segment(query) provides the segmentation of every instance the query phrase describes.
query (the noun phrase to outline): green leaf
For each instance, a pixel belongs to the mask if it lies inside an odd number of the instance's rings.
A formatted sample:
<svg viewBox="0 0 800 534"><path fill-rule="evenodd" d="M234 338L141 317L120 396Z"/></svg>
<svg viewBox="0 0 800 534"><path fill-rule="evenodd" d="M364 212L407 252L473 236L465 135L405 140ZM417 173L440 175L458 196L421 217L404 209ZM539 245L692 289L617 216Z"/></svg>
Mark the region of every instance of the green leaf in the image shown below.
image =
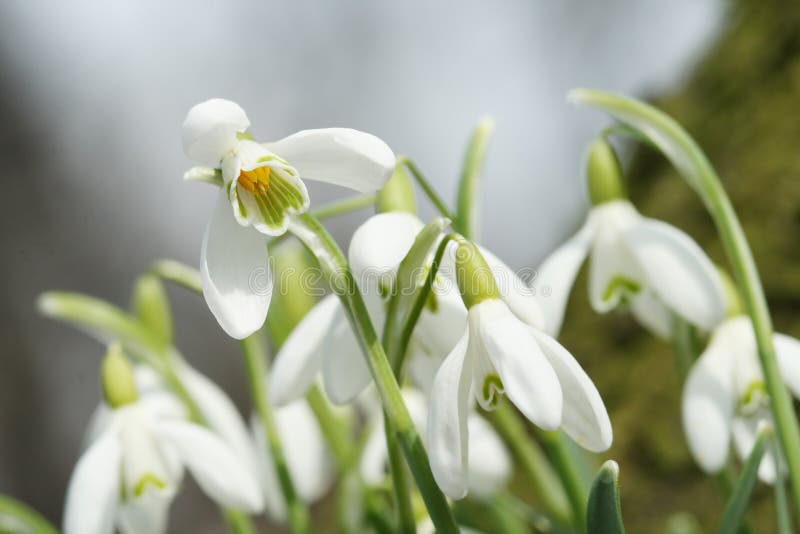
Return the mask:
<svg viewBox="0 0 800 534"><path fill-rule="evenodd" d="M0 496L0 532L7 534L58 534L58 530L41 515L30 507L21 502L6 496Z"/></svg>
<svg viewBox="0 0 800 534"><path fill-rule="evenodd" d="M621 513L618 478L619 474L619 468L616 462L610 460L604 463L593 483L589 496L587 511L587 534L624 534L625 531Z"/></svg>
<svg viewBox="0 0 800 534"><path fill-rule="evenodd" d="M154 262L150 267L149 272L163 279L181 286L190 291L200 294L202 293L202 286L200 273L194 268L175 260L165 259Z"/></svg>
<svg viewBox="0 0 800 534"><path fill-rule="evenodd" d="M475 233L478 227L478 210L477 201L479 197L479 180L489 140L494 127L494 121L489 118L482 118L475 127L466 152L459 185L456 218L454 222L455 229L467 238L475 239Z"/></svg>
<svg viewBox="0 0 800 534"><path fill-rule="evenodd" d="M152 274L144 274L137 279L133 289L132 308L134 313L140 320L162 344L167 345L172 343L173 333L171 307L164 286L158 277Z"/></svg>
<svg viewBox="0 0 800 534"><path fill-rule="evenodd" d="M772 427L764 424L757 432L756 441L735 485L724 510L719 530L720 534L735 534L740 528L750 499L757 480L758 469L767 446L774 434Z"/></svg>
<svg viewBox="0 0 800 534"><path fill-rule="evenodd" d="M389 360L395 373L399 371L409 338L418 317L430 293L430 288L427 283L433 263L435 250L441 239L441 234L450 222L447 218L437 217L422 229L405 258L401 261L387 310L387 317L384 328L383 341Z"/></svg>

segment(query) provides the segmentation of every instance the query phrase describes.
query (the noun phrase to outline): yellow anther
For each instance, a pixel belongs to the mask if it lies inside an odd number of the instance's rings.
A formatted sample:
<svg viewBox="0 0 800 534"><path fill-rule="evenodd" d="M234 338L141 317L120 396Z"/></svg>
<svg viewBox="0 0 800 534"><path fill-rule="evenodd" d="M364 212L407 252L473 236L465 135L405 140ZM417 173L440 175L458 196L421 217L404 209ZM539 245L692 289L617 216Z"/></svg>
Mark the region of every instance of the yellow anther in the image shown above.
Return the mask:
<svg viewBox="0 0 800 534"><path fill-rule="evenodd" d="M265 165L251 170L243 171L239 174L238 184L251 193L255 195L265 194L269 187L270 175L270 167Z"/></svg>

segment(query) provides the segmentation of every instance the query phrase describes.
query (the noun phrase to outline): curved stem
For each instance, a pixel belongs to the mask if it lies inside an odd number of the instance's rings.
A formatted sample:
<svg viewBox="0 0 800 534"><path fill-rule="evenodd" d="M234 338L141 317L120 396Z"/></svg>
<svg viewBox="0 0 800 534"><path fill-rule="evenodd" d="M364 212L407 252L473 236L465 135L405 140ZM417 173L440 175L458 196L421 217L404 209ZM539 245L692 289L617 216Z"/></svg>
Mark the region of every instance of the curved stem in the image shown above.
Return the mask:
<svg viewBox="0 0 800 534"><path fill-rule="evenodd" d="M494 125L493 121L488 118L484 118L477 124L472 135L466 152L459 185L456 218L453 223L456 230L466 236L475 236L478 223L478 210L476 204L479 194L479 179L488 144Z"/></svg>
<svg viewBox="0 0 800 534"><path fill-rule="evenodd" d="M396 437L396 433L384 412L384 430L386 437L388 460L393 487L397 519L397 531L406 534L412 534L416 532L416 526L410 496L411 491L401 451Z"/></svg>
<svg viewBox="0 0 800 534"><path fill-rule="evenodd" d="M430 183L424 176L414 162L405 156L398 156L397 161L397 165L404 165L411 173L424 192L442 216L446 217L452 221L456 220L454 213L448 208L446 203L441 198Z"/></svg>
<svg viewBox="0 0 800 534"><path fill-rule="evenodd" d="M306 506L298 496L291 478L271 406L267 397L266 384L267 369L264 351L258 332L243 340L241 344L243 355L245 360L249 384L254 405L265 433L268 449L266 453L272 457L286 506L288 520L294 533L310 532L310 522Z"/></svg>
<svg viewBox="0 0 800 534"><path fill-rule="evenodd" d="M579 89L570 95L573 100L603 109L650 140L672 163L703 201L714 222L732 268L748 314L752 320L760 361L781 446L786 458L796 508L800 511L800 430L790 397L780 375L772 339L773 329L765 296L754 258L739 220L716 172L698 145L678 123L662 112L644 103L607 93Z"/></svg>
<svg viewBox="0 0 800 534"><path fill-rule="evenodd" d="M321 220L354 211L374 205L376 198L376 194L370 193L350 197L324 205L316 210L312 212L315 217Z"/></svg>
<svg viewBox="0 0 800 534"><path fill-rule="evenodd" d="M405 405L396 379L367 311L363 298L341 250L331 236L315 218L307 213L293 218L290 224L291 231L309 248L328 275L336 278L336 283L331 284L341 299L363 352L384 408L387 420L393 427L432 520L438 531L450 533L458 532L452 513L444 496L434 480L424 446Z"/></svg>
<svg viewBox="0 0 800 534"><path fill-rule="evenodd" d="M588 489L582 478L580 473L572 458L563 434L559 431L543 431L539 430L538 434L542 440L558 473L572 508L573 524L582 531L586 524L586 511L588 499Z"/></svg>

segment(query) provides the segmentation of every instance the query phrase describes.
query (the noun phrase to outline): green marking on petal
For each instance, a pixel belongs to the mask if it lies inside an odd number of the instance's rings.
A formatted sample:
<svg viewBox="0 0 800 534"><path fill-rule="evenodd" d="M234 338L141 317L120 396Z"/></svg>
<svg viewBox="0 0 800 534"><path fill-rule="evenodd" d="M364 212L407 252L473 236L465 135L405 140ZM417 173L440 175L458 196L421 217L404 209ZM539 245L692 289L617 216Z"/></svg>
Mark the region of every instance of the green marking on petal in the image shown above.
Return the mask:
<svg viewBox="0 0 800 534"><path fill-rule="evenodd" d="M500 399L500 395L504 390L502 382L499 376L493 372L484 377L482 388L482 396L486 403L492 408L496 407Z"/></svg>
<svg viewBox="0 0 800 534"><path fill-rule="evenodd" d="M245 132L238 132L237 135L237 139L241 141L241 140L245 140L254 141L254 138L252 134L248 131L243 131Z"/></svg>
<svg viewBox="0 0 800 534"><path fill-rule="evenodd" d="M272 229L279 230L285 227L288 215L303 212L306 208L306 201L303 191L296 185L290 181L289 170L277 165L263 165L241 172L237 182L238 186L236 192L239 196L248 195L248 203L252 209L254 203L257 208L257 213L251 213L262 224ZM273 156L265 156L258 161L262 163L271 161L276 162L280 159ZM243 211L245 203L239 201Z"/></svg>
<svg viewBox="0 0 800 534"><path fill-rule="evenodd" d="M635 294L641 291L641 285L637 282L623 276L617 275L612 278L608 284L602 296L602 301L608 301L618 292L633 294Z"/></svg>
<svg viewBox="0 0 800 534"><path fill-rule="evenodd" d="M426 300L425 307L431 313L436 313L439 308L439 304L438 299L435 293L431 291L428 296Z"/></svg>
<svg viewBox="0 0 800 534"><path fill-rule="evenodd" d="M755 380L749 384L743 395L739 398L739 412L744 415L751 415L758 411L760 407L768 405L768 392L765 384L763 380Z"/></svg>
<svg viewBox="0 0 800 534"><path fill-rule="evenodd" d="M134 496L139 497L143 495L148 485L151 485L158 489L162 489L166 488L166 482L162 480L152 473L145 473L136 483L133 490Z"/></svg>

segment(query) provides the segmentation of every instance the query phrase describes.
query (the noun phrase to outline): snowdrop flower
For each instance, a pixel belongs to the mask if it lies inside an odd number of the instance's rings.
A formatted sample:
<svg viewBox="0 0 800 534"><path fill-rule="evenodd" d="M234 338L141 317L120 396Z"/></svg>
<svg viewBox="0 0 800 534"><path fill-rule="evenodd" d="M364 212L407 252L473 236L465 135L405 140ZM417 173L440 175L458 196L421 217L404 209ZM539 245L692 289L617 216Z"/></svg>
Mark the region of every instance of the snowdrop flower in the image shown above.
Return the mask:
<svg viewBox="0 0 800 534"><path fill-rule="evenodd" d="M211 182L221 186L221 191L203 240L201 255L201 271L205 300L222 327L231 337L242 339L262 327L268 309L272 288L266 248L266 237L286 233L291 215L305 212L309 205L309 197L302 179L315 179L365 192L379 190L390 176L395 163L394 155L385 143L372 135L351 129L335 128L302 131L272 143L256 143L248 133L250 123L244 111L235 103L221 99L210 99L191 108L183 124L182 138L184 150L188 157L207 166L191 168L185 175L185 179Z"/></svg>
<svg viewBox="0 0 800 534"><path fill-rule="evenodd" d="M590 148L587 165L587 177L592 207L587 221L578 232L544 261L538 272L537 283L540 298L547 320L547 331L554 335L560 330L569 293L581 264L590 254L589 287L590 304L599 313L608 312L622 302L628 303L633 314L646 328L665 339L671 335L671 312L706 331L713 329L724 317L724 297L722 287L713 265L698 245L685 233L669 224L640 215L627 198L616 154L607 142L597 139Z"/></svg>
<svg viewBox="0 0 800 534"><path fill-rule="evenodd" d="M720 471L727 462L731 439L738 455L744 460L748 457L754 445L758 427L765 422L772 424L769 401L759 361L752 323L745 315L736 315L727 319L714 330L708 346L689 372L683 393L682 411L684 428L691 453L701 468L706 472L713 473ZM784 382L795 397L800 398L800 340L776 332L773 337L777 361ZM776 458L770 447L763 458L758 471L761 481L773 483L777 475Z"/></svg>
<svg viewBox="0 0 800 534"><path fill-rule="evenodd" d="M445 494L454 499L464 498L468 490L469 427L468 418L474 398L486 410L495 408L504 393L530 421L546 430L561 428L581 446L592 451L605 451L612 442L611 425L604 405L594 385L570 353L548 335L522 321L500 297L500 292L488 265L474 244L462 241L456 251L456 272L459 288L468 311L468 322L462 337L437 372L432 389L428 422L429 454L434 477Z"/></svg>
<svg viewBox="0 0 800 534"><path fill-rule="evenodd" d="M471 494L479 498L487 498L495 494L505 486L510 478L512 464L508 451L500 438L491 426L482 418L474 412L469 414L467 423L469 430L468 488ZM365 482L377 486L385 479L388 456L383 425L383 413L379 410L373 409L371 414L372 428L362 456L360 469ZM427 402L423 394L418 391L406 388L402 392L404 401L415 425L420 431L424 442L427 426Z"/></svg>
<svg viewBox="0 0 800 534"><path fill-rule="evenodd" d="M332 485L334 478L334 470L324 437L314 414L305 400L301 399L275 410L274 415L284 451L289 472L299 497L305 502L310 503L320 499ZM277 473L272 457L267 452L268 448L265 433L259 418L254 416L250 419L257 453L259 480L265 497L266 511L276 521L286 522L286 508Z"/></svg>
<svg viewBox="0 0 800 534"><path fill-rule="evenodd" d="M272 401L280 405L302 397L321 372L326 393L334 404L346 404L356 398L370 383L370 374L339 298L335 295L327 295L298 324L287 339L273 362L269 389ZM390 285L400 263L411 247L417 235L424 225L416 216L406 212L395 211L374 215L358 228L353 235L349 249L349 262L365 298L369 313L378 331L382 331L386 313L384 299L386 284ZM465 321L463 306L453 292L444 290L437 297L436 309L425 309L412 338L409 358L432 356L432 352L440 352L439 360L455 344Z"/></svg>
<svg viewBox="0 0 800 534"><path fill-rule="evenodd" d="M112 411L109 425L84 453L74 469L67 492L63 527L66 534L111 534L116 527L127 534L155 534L166 531L168 508L180 485L185 468L189 470L205 493L221 505L253 513L263 508L263 497L255 479L237 456L236 451L212 431L180 418L155 417L139 402L131 366L118 347L112 346L102 366L104 396Z"/></svg>

